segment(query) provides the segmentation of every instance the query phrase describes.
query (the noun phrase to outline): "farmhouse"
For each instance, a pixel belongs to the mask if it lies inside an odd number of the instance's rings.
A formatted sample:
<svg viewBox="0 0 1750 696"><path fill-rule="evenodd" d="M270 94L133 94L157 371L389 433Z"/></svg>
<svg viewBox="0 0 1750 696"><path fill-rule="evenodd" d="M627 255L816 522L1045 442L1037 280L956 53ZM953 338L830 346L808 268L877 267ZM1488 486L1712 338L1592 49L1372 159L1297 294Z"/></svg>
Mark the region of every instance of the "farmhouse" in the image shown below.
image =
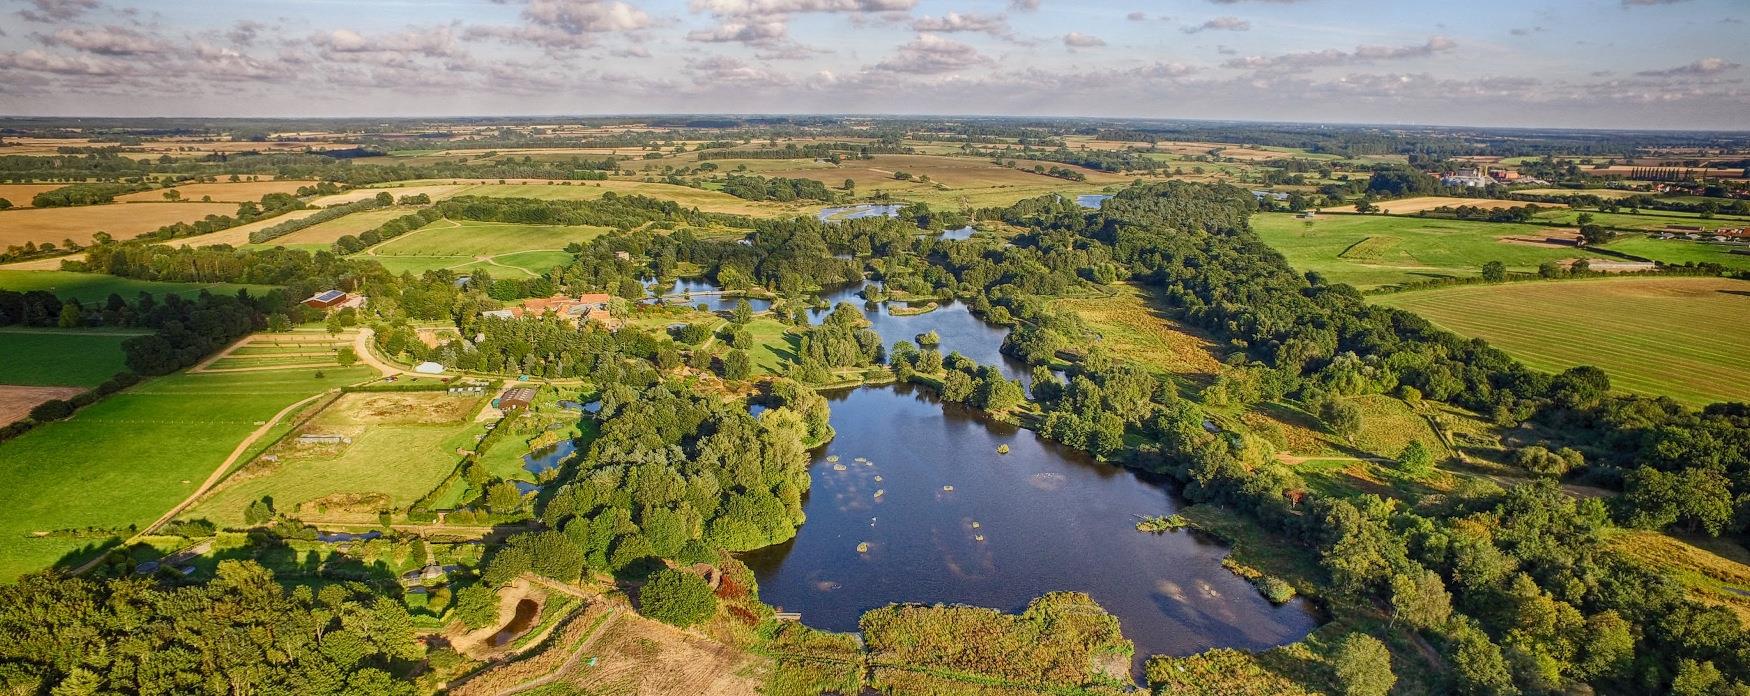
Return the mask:
<svg viewBox="0 0 1750 696"><path fill-rule="evenodd" d="M505 391L499 398L496 407L503 411L512 411L526 408L530 406L535 395L535 389L531 387L515 387Z"/></svg>
<svg viewBox="0 0 1750 696"><path fill-rule="evenodd" d="M575 298L563 295L556 295L546 298L536 298L525 300L517 306L504 309L482 312L482 316L501 318L510 318L526 316L543 316L550 313L574 325L587 321L599 323L615 329L619 322L610 315L609 308L612 296L604 293L587 293Z"/></svg>
<svg viewBox="0 0 1750 696"><path fill-rule="evenodd" d="M306 306L316 309L322 309L332 311L348 308L362 308L366 303L366 297L337 290L329 290L314 295L301 302Z"/></svg>

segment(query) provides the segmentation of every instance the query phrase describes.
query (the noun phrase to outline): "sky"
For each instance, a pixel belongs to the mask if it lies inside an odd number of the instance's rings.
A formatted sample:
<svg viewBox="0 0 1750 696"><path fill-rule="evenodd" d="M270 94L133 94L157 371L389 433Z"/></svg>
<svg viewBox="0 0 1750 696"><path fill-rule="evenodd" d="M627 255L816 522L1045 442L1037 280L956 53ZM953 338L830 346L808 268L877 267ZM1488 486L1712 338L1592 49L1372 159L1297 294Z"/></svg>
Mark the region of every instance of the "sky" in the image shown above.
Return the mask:
<svg viewBox="0 0 1750 696"><path fill-rule="evenodd" d="M1750 0L822 0L0 0L0 114L78 116L494 116L688 113L1070 116L1583 128L1750 129Z"/></svg>

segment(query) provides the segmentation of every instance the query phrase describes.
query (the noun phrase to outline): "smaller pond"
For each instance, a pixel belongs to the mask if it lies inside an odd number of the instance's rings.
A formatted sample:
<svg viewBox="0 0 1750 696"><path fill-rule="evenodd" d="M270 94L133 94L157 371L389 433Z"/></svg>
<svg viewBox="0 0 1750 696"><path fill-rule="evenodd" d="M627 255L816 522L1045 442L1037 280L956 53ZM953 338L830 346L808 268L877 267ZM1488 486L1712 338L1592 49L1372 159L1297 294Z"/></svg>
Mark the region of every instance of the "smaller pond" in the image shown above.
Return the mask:
<svg viewBox="0 0 1750 696"><path fill-rule="evenodd" d="M502 647L510 643L530 629L539 615L540 605L533 600L524 598L518 602L512 620L501 628L491 639L492 647Z"/></svg>
<svg viewBox="0 0 1750 696"><path fill-rule="evenodd" d="M568 400L560 400L557 405L564 409L577 411L592 414L599 413L602 406L600 399L586 403L580 403L576 401Z"/></svg>
<svg viewBox="0 0 1750 696"><path fill-rule="evenodd" d="M944 240L963 240L971 238L976 230L971 226L966 226L957 229L945 230L938 237Z"/></svg>
<svg viewBox="0 0 1750 696"><path fill-rule="evenodd" d="M576 451L577 447L574 441L566 439L553 446L532 452L523 457L524 463L523 468L531 473L538 475L546 471L556 468L566 459Z"/></svg>
<svg viewBox="0 0 1750 696"><path fill-rule="evenodd" d="M1075 200L1076 204L1084 208L1097 209L1101 207L1104 201L1113 197L1112 194L1083 194L1076 196Z"/></svg>
<svg viewBox="0 0 1750 696"><path fill-rule="evenodd" d="M709 311L731 311L742 297L722 294L722 289L711 280L701 277L674 279L672 289L664 292L662 301L673 304L684 304L688 306L707 305ZM770 300L746 297L752 310L756 312L766 311L773 304ZM647 291L658 282L654 279L646 279L641 282ZM651 303L652 299L644 299L643 303Z"/></svg>
<svg viewBox="0 0 1750 696"><path fill-rule="evenodd" d="M817 216L820 221L855 219L882 216L895 217L903 206L898 204L859 204L850 206L828 207L821 210Z"/></svg>

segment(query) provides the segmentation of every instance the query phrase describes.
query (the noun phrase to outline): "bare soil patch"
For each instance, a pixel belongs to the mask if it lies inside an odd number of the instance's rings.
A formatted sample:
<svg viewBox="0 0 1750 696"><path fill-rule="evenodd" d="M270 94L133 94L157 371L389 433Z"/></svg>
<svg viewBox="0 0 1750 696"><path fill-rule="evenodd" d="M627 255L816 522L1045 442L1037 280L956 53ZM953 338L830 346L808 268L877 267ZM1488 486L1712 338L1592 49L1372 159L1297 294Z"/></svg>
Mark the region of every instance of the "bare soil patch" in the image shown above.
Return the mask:
<svg viewBox="0 0 1750 696"><path fill-rule="evenodd" d="M28 415L31 409L42 403L56 399L67 399L82 393L86 389L73 387L0 385L0 427L24 419Z"/></svg>

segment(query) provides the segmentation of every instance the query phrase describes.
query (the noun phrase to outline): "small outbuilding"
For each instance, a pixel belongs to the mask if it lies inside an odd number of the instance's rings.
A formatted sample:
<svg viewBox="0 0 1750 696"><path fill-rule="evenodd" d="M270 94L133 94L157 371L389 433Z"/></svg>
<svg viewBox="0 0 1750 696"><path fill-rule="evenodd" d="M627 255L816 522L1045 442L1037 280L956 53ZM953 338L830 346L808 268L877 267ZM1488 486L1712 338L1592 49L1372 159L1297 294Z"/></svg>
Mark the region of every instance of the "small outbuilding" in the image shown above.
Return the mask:
<svg viewBox="0 0 1750 696"><path fill-rule="evenodd" d="M498 400L497 407L503 411L511 411L528 408L532 403L536 390L531 387L515 387L505 391Z"/></svg>

